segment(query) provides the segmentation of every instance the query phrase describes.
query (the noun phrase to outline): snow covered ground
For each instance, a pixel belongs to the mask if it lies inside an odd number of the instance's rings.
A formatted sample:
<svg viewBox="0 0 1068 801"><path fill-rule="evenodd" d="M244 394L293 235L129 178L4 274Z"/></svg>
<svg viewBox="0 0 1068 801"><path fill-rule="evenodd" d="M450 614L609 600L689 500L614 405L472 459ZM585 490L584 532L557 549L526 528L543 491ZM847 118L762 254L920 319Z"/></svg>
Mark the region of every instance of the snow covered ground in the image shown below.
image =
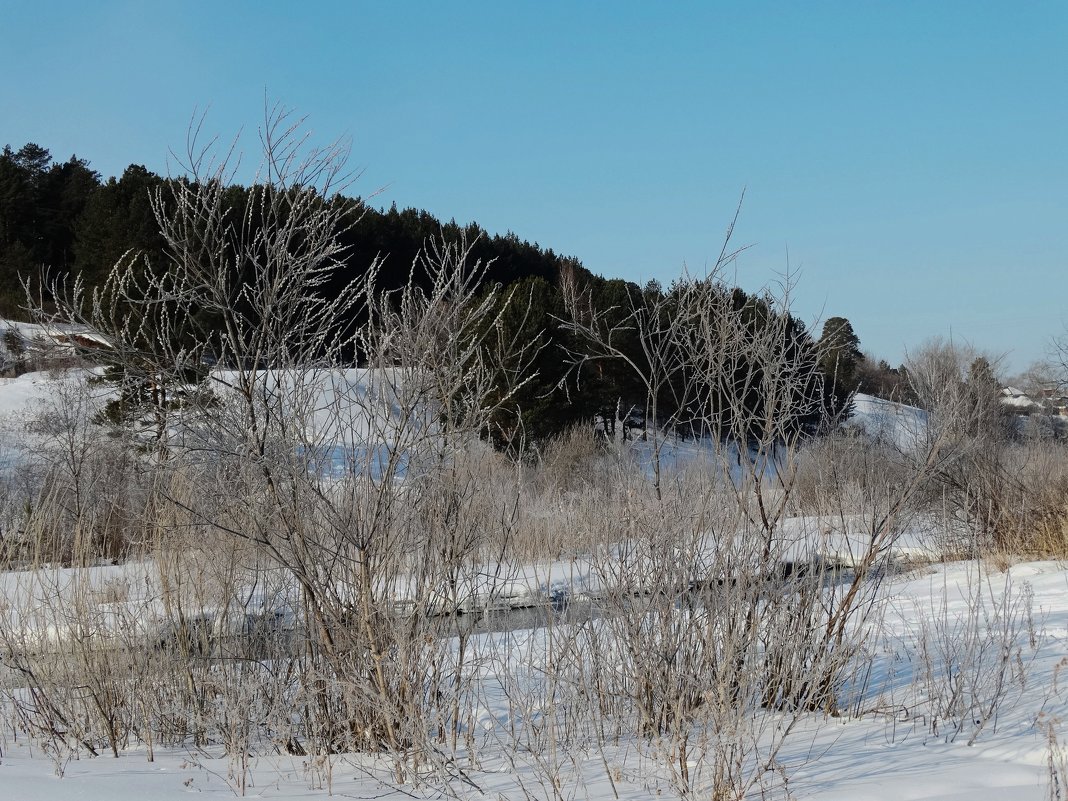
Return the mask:
<svg viewBox="0 0 1068 801"><path fill-rule="evenodd" d="M846 425L857 428L872 437L904 449L913 448L923 443L927 436L927 414L924 410L857 392L853 397L853 413Z"/></svg>
<svg viewBox="0 0 1068 801"><path fill-rule="evenodd" d="M802 718L777 759L792 798L846 801L985 801L1068 798L1066 757L1057 742L1068 744L1068 566L1053 562L1020 563L1003 570L981 561L924 565L889 577L884 585L886 602L868 623L867 662L844 690L849 713L835 719L813 713ZM296 756L258 753L244 764L215 745L166 750L134 746L116 758L53 752L18 728L8 709L0 717L0 800L56 801L68 798L119 800L246 796L277 799L457 797L497 799L650 799L678 797L642 743L632 740L554 753L527 751L501 733L537 723L518 718L495 682L504 680L490 659L481 673L486 703L480 710L478 763L459 764L447 788L435 780L422 788L396 784L387 758L371 755ZM76 571L56 569L0 575L0 625L11 628L27 624L39 632L32 640L62 646L69 633L56 626L50 611L84 590L98 613L92 618L104 633L121 621L137 620L148 636L163 617L159 574L149 562ZM481 574L468 577L458 594L470 608L535 604L561 598L597 598L611 583L594 558L578 558L509 567L485 566ZM864 544L864 520L808 518L789 519L781 532L788 540L783 552L798 560L818 558L847 565ZM25 422L30 409L55 388L54 377L41 373L0 380L0 409L10 441L0 441L0 449L26 447ZM856 421L865 430L907 448L919 440L925 422L922 412L859 395ZM508 660L549 647L546 628L479 633L470 648ZM292 589L283 579L250 595L246 612L292 618ZM891 558L910 563L938 557L929 530L917 525L895 543ZM671 459L700 459L697 449L672 446ZM361 378L353 371L343 392L360 392ZM191 614L213 619L217 609L191 609Z"/></svg>
<svg viewBox="0 0 1068 801"><path fill-rule="evenodd" d="M858 717L827 718L814 715L802 722L778 759L790 776L789 790L796 799L971 801L1049 798L1051 775L1050 731L1064 741L1068 736L1068 572L1061 563L1019 563L1003 573L979 562L928 566L892 580L886 613L873 627L874 675L864 677ZM133 748L119 756L70 759L50 756L19 732L7 727L0 735L0 785L3 798L49 801L64 799L170 799L190 796L232 797L239 788L234 762L214 748L156 752L151 763L144 748ZM393 785L387 763L367 755L337 755L327 758L269 755L251 759L245 793L257 798L300 799L328 797L395 799L441 796L436 791ZM632 744L567 755L559 769L565 781L562 797L644 799L671 797L669 784L652 773L639 745ZM467 769L469 784L458 781L452 790L464 798L549 798L545 765L523 753L507 753L484 747L479 766ZM975 710L966 703L958 716L931 712L954 691L982 707L997 696L998 708L981 726L969 716ZM480 635L497 640L497 647L521 650L538 642L539 630ZM509 710L503 700L499 707L483 710L485 726L508 722Z"/></svg>

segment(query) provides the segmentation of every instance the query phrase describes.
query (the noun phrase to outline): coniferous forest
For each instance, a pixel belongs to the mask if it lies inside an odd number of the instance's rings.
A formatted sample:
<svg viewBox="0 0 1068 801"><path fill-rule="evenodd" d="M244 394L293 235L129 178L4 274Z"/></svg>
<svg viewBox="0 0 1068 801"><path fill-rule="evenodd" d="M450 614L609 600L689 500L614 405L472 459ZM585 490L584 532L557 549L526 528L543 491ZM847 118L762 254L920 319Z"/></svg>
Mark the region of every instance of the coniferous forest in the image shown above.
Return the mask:
<svg viewBox="0 0 1068 801"><path fill-rule="evenodd" d="M329 295L375 268L377 287L386 291L430 281L420 255L431 242L467 242L467 259L484 265L478 280L487 286L501 286L511 308L499 310L498 324L511 336L531 343L533 378L514 394L512 414L504 410L489 436L504 449L542 440L579 421L601 420L605 426L643 424L650 417L682 436L731 435L759 436L760 432L732 430L732 411L716 400L713 387L697 401L678 386L695 377L680 370L659 383L652 404L646 380L654 368L641 327L672 312L673 298L683 289L650 281L646 286L593 274L576 259L510 233L493 235L474 223L443 221L419 209L377 209L352 196L321 200L345 205L338 237L343 253L323 291ZM87 291L103 288L114 264L132 258L144 271L167 271L168 255L152 205L153 196L165 191L172 180L133 163L118 177L104 178L76 154L61 163L46 148L31 142L17 149L6 145L0 155L0 316L16 319L24 316L26 280L60 281L82 281ZM778 311L768 298L726 285L714 288L723 304L755 331L774 324L786 362L816 364L812 379L802 383L795 432L812 433L828 412L844 412L849 394L857 388L859 350L840 365L817 355L817 339L787 310ZM224 191L230 219L257 222L248 187L232 184ZM755 387L742 393L749 413L762 404L755 367L742 359L732 367L736 383ZM843 318L831 318L823 333L835 353ZM706 420L709 406L720 415L719 432L692 424L694 419ZM868 371L867 389L877 392L888 367ZM588 337L611 333L611 349L589 349ZM585 322L575 323L577 310L587 309ZM701 415L689 406L701 404Z"/></svg>

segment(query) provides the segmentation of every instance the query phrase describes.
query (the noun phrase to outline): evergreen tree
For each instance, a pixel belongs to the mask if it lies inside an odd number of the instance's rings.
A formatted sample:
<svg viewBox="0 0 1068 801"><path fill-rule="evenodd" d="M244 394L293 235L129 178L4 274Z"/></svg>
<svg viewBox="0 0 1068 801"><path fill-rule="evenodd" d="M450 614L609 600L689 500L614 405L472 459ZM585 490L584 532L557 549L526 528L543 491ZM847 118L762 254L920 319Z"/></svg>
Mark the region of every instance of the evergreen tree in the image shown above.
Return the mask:
<svg viewBox="0 0 1068 801"><path fill-rule="evenodd" d="M162 267L163 242L150 204L150 195L163 184L163 179L140 165L129 165L119 179L111 178L104 184L97 187L88 199L75 227L74 260L78 273L89 286L98 286L103 282L120 257L132 250Z"/></svg>
<svg viewBox="0 0 1068 801"><path fill-rule="evenodd" d="M823 353L821 364L826 375L834 377L841 383L849 386L854 378L857 365L864 357L859 348L860 341L849 320L843 317L831 317L824 324L819 344Z"/></svg>
<svg viewBox="0 0 1068 801"><path fill-rule="evenodd" d="M535 378L518 390L508 408L502 408L494 415L489 435L494 444L505 449L515 451L534 442L541 441L562 428L566 421L568 408L561 397L554 396L554 381L559 380L560 364L549 322L552 316L562 312L558 291L546 281L536 276L529 276L515 282L500 294L500 305L492 320L497 329L492 338L505 342L512 341L531 345L534 356L526 373L536 373ZM516 374L520 364L501 364L495 384L502 389L510 384L508 373Z"/></svg>
<svg viewBox="0 0 1068 801"><path fill-rule="evenodd" d="M74 155L64 164L53 164L48 149L30 142L16 152L7 145L0 154L0 315L18 316L23 302L21 280L46 267L59 277L74 265L75 229L89 198L98 186L100 176L85 161Z"/></svg>
<svg viewBox="0 0 1068 801"><path fill-rule="evenodd" d="M89 199L99 186L99 174L90 168L88 162L73 155L66 163L53 165L44 176L39 188L40 238L39 248L35 255L41 263L57 273L62 274L70 270L75 264L74 246L77 226Z"/></svg>
<svg viewBox="0 0 1068 801"><path fill-rule="evenodd" d="M818 343L821 354L820 366L830 387L835 411L844 410L849 398L858 388L859 383L858 368L864 357L860 349L860 340L848 319L836 316L826 320Z"/></svg>

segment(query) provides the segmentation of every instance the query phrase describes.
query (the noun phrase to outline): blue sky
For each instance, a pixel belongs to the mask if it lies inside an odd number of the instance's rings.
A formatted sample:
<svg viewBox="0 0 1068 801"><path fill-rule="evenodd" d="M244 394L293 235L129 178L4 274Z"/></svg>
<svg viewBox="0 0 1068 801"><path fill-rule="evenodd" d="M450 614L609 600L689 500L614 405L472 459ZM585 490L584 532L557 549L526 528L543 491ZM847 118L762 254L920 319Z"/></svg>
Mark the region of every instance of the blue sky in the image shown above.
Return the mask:
<svg viewBox="0 0 1068 801"><path fill-rule="evenodd" d="M641 281L700 270L715 257L743 187L747 193L735 242L752 246L738 263L738 281L754 291L789 268L799 271L794 310L806 320L842 314L852 321L864 348L895 362L930 335L950 336L1007 357L1012 370L1040 357L1068 318L1068 3L512 3L54 2L1 0L4 40L0 55L0 144L36 141L63 159L75 152L107 176L134 162L164 173L169 149L180 149L194 109L210 106L206 127L227 137L243 126L250 151L266 93L307 116L317 139L350 136L361 194L384 189L375 202L425 208L437 215L521 236L578 258L594 272Z"/></svg>

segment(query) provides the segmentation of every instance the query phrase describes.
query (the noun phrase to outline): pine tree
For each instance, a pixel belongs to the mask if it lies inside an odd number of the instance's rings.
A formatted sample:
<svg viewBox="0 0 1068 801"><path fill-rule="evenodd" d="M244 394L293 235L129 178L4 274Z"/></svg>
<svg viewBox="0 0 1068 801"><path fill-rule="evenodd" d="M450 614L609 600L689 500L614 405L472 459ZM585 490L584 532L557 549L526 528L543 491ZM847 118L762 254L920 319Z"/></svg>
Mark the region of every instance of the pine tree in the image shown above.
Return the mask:
<svg viewBox="0 0 1068 801"><path fill-rule="evenodd" d="M857 364L864 358L859 348L860 340L848 319L836 316L830 318L825 322L819 342L823 354L821 365L827 375L835 378L837 382L850 386L855 375Z"/></svg>
<svg viewBox="0 0 1068 801"><path fill-rule="evenodd" d="M856 391L859 383L858 368L864 357L860 349L860 340L848 319L836 316L825 321L819 342L820 358L820 366L830 387L835 411L844 410L852 393Z"/></svg>

